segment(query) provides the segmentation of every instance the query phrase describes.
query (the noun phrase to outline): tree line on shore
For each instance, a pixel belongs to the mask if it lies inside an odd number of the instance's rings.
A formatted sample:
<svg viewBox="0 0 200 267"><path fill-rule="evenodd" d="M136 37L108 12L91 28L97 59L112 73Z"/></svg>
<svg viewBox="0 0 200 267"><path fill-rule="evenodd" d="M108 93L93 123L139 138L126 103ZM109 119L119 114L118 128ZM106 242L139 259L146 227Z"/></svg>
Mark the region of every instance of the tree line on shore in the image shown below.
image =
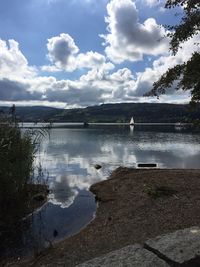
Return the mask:
<svg viewBox="0 0 200 267"><path fill-rule="evenodd" d="M57 122L85 122L83 121L92 122L129 122L131 117L133 116L136 122L160 122L164 123L177 122L189 122L200 119L200 107L198 104L193 110L190 105L167 104L143 103L121 103L119 104L104 104L97 106L93 106L85 108L73 109L60 109L48 107L42 107L38 106L34 107L17 107L16 112L17 117L22 121L27 122L50 122L48 121ZM8 107L1 107L0 110L7 113L9 109Z"/></svg>

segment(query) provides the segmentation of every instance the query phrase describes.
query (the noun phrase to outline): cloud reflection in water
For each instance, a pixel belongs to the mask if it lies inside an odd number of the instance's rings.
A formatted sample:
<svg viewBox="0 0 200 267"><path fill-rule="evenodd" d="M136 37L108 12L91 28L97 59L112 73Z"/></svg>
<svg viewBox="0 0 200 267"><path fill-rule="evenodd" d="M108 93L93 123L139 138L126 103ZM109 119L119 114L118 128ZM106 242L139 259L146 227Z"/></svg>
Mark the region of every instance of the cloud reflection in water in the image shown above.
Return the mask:
<svg viewBox="0 0 200 267"><path fill-rule="evenodd" d="M189 133L153 131L138 131L137 127L133 128L125 127L107 127L103 126L99 127L92 126L87 129L52 129L50 140L44 140L42 146L40 158L43 158L43 166L48 170L50 177L50 186L52 189L52 193L50 197L50 202L56 205L59 205L64 208L70 206L81 190L87 190L93 184L106 178L112 170L119 166L127 166L135 167L138 162L155 162L159 164L159 167L178 168L198 168L200 152L199 144L200 140L200 136ZM97 163L102 165L102 169L98 171L93 167Z"/></svg>

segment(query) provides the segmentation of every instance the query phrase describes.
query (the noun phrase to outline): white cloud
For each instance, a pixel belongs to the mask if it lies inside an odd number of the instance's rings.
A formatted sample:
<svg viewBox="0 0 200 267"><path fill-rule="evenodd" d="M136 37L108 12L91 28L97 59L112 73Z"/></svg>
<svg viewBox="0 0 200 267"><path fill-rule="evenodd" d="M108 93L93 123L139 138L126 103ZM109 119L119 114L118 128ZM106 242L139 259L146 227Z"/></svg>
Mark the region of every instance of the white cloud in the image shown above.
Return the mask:
<svg viewBox="0 0 200 267"><path fill-rule="evenodd" d="M106 21L108 25L107 29L109 33L105 35L101 35L105 40L105 44L106 46L105 51L107 55L113 62L117 63L121 63L126 60L135 61L142 60L143 55L154 55L154 56L163 54L164 52L168 50L168 42L167 38L162 38L165 34L165 29L161 26L157 24L155 18L149 18L142 23L139 22L138 11L135 4L132 0L111 0L107 7L108 16L106 17Z"/></svg>
<svg viewBox="0 0 200 267"><path fill-rule="evenodd" d="M62 70L54 65L43 65L45 66L41 66L40 68L42 71L49 72L55 72L53 73L58 72L59 72Z"/></svg>
<svg viewBox="0 0 200 267"><path fill-rule="evenodd" d="M151 7L159 5L161 2L161 0L143 0L145 4L146 4Z"/></svg>
<svg viewBox="0 0 200 267"><path fill-rule="evenodd" d="M47 49L48 47L48 53L47 58L51 61L52 65L42 66L41 69L43 71L52 72L56 72L64 70L65 71L71 72L77 69L84 68L93 69L97 69L101 68L106 69L113 69L114 65L110 62L106 62L106 57L100 53L91 51L84 53L78 53L79 49L76 45L72 37L68 34L63 33L58 36L48 39Z"/></svg>
<svg viewBox="0 0 200 267"><path fill-rule="evenodd" d="M176 63L181 63L188 59L195 50L200 49L193 45L193 42L199 42L200 37L195 35L195 39L189 41L184 44L175 57L168 54L161 56L152 63L152 67L146 68L144 72L134 73L129 68L123 68L113 72L114 65L106 61L106 58L100 54L94 52L90 52L83 54L77 54L76 57L79 58L79 67L88 66L88 72L76 80L65 79L59 80L52 76L40 76L36 69L30 66L27 60L20 50L17 42L10 40L8 44L0 39L0 56L0 104L10 104L14 102L21 104L45 105L61 107L66 106L70 108L104 103L119 102L130 102L134 101L141 102L147 101L152 102L184 102L189 99L188 94L184 94L180 91L176 92L171 89L170 94L163 96L158 100L155 98L149 98L145 99L141 96L146 92L151 89L152 83L159 78L161 74L165 72L169 67L173 67Z"/></svg>
<svg viewBox="0 0 200 267"><path fill-rule="evenodd" d="M82 53L77 55L76 62L77 68L84 68L97 69L101 68L112 69L114 68L114 65L112 63L108 62L106 64L106 58L102 54L95 52L91 51L84 54Z"/></svg>
<svg viewBox="0 0 200 267"><path fill-rule="evenodd" d="M140 95L140 96L149 91L152 87L154 81L158 80L160 76L168 70L168 69L173 67L178 64L181 64L187 61L192 55L194 51L199 51L200 53L200 48L197 46L193 44L195 43L199 43L200 41L200 34L198 35L197 35L193 38L182 44L182 49L179 49L177 55L173 56L169 54L165 56L162 56L157 59L153 62L153 64L152 68L146 68L145 71L137 74L137 81L135 85L135 89L136 95ZM167 90L167 94L170 94L174 96L174 94L181 94L186 96L186 100L188 98L189 94L188 92L176 91L175 90L175 85L169 90ZM165 98L165 96L162 97Z"/></svg>
<svg viewBox="0 0 200 267"><path fill-rule="evenodd" d="M79 66L80 67L84 67L88 66L88 68L97 68L95 67L101 65L105 63L105 57L102 55L96 52L94 52L90 51L85 54L82 53L77 56L77 63Z"/></svg>
<svg viewBox="0 0 200 267"><path fill-rule="evenodd" d="M76 68L75 63L75 55L78 53L79 49L76 45L72 37L68 34L63 33L58 36L48 39L48 45L47 43L48 53L48 57L53 64L59 69L64 69L68 71L72 71Z"/></svg>
<svg viewBox="0 0 200 267"><path fill-rule="evenodd" d="M3 77L10 78L14 79L20 77L32 77L36 75L36 68L34 67L29 67L28 64L27 60L24 55L23 55L19 49L19 44L14 40L9 40L7 44L5 41L0 39L0 78Z"/></svg>

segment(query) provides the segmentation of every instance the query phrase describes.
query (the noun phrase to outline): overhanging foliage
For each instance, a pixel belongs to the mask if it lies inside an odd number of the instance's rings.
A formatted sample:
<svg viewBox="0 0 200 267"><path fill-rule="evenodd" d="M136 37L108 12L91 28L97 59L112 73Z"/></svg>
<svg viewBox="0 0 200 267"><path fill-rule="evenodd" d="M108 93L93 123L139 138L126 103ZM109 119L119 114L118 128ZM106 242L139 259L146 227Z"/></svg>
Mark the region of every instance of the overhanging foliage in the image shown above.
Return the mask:
<svg viewBox="0 0 200 267"><path fill-rule="evenodd" d="M153 84L153 88L150 92L145 95L150 96L157 96L161 94L165 94L167 89L171 87L175 81L178 81L176 89L191 90L191 102L195 103L200 101L200 52L194 52L189 60L170 69L160 77L160 79ZM179 24L177 25L167 27L171 32L167 35L171 38L170 41L170 49L175 56L176 54L181 47L182 43L190 39L195 35L199 34L200 30L200 0L167 0L165 6L165 8L171 9L176 7L181 6L183 10L183 15ZM196 46L199 46L199 43L195 43Z"/></svg>

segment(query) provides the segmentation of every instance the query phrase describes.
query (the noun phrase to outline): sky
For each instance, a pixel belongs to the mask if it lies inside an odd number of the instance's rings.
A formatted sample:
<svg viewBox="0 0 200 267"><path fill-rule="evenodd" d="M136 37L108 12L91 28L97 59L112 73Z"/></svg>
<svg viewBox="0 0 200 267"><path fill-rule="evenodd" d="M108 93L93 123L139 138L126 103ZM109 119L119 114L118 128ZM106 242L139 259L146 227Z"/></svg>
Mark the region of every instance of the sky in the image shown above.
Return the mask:
<svg viewBox="0 0 200 267"><path fill-rule="evenodd" d="M40 105L64 108L72 108L111 103L129 102L188 103L191 93L178 90L172 87L167 94L162 96L158 99L154 97L143 97L152 87L153 82L157 80L168 68L188 60L194 51L198 49L193 43L200 40L200 36L198 35L184 43L175 57L169 51L169 41L166 28L162 25L177 23L181 17L175 16L175 12L181 13L182 9L169 11L164 8L164 0L1 0L0 13L0 105L9 105L13 104L25 106Z"/></svg>

